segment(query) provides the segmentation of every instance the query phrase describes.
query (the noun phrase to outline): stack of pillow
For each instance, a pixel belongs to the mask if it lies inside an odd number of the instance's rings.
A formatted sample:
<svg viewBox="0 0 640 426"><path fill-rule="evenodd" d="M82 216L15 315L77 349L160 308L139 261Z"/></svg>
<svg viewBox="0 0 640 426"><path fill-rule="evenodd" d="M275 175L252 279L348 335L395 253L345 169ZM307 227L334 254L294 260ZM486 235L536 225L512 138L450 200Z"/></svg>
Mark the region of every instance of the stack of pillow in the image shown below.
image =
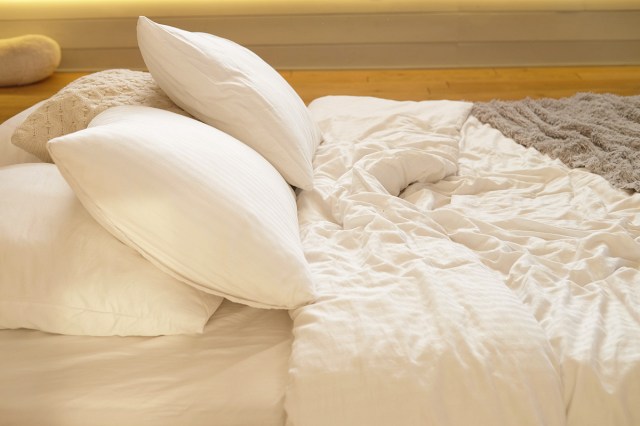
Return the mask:
<svg viewBox="0 0 640 426"><path fill-rule="evenodd" d="M138 44L150 73L114 69L84 77L26 113L11 125L12 142L48 163L21 164L0 168L0 328L32 328L55 333L86 335L156 335L200 332L223 298L260 308L292 309L313 301L312 278L300 243L293 187L312 189L312 159L321 136L301 99L279 74L252 52L230 41L203 33L193 33L159 24L141 16L138 22ZM24 162L34 159L24 153Z"/></svg>

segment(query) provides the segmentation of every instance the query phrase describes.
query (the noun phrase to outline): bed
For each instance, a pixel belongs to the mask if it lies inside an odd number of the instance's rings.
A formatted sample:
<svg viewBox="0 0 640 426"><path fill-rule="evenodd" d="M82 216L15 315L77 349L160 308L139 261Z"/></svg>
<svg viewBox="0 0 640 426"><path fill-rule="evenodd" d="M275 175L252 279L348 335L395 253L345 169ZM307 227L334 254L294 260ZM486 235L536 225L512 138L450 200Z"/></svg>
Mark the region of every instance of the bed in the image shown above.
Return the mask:
<svg viewBox="0 0 640 426"><path fill-rule="evenodd" d="M262 110L253 105L250 120L245 123L228 92L218 97L188 90L189 83L204 85L198 78L178 79L142 50L151 74L137 75L147 91L153 75L152 105L105 105L101 96L87 126L46 142L46 151L25 152L9 143L15 133L42 105L35 106L0 126L1 176L23 186L20 195L0 183L0 190L19 198L0 205L18 223L33 203L35 218L12 239L25 258L44 230L27 239L58 199L66 200L55 220L67 220L70 209L83 219L83 232L105 240L94 250L87 240L65 249L64 265L77 245L88 263L107 254L108 243L144 267L144 278L160 272L168 289L180 288L181 305L173 306L174 290L163 300L151 326L120 320L105 325L84 311L65 314L56 311L37 321L34 307L10 309L8 277L31 281L33 272L11 271L12 264L39 265L1 250L0 408L2 424L243 425L537 425L640 425L640 194L616 188L603 177L523 146L473 115L471 103L450 101L403 102L367 97L333 96L316 99L300 113L297 104L271 105L264 123L259 123ZM138 27L141 49L167 34L197 44L190 35L142 20ZM187 309L194 315L185 332L163 322L163 313ZM211 231L239 254L226 258L198 238ZM150 283L143 294L125 292L138 305L159 290ZM235 92L261 86L244 75L232 85ZM262 153L265 135L275 135L283 147ZM270 92L276 83L268 79L267 96L287 98L285 89ZM256 139L250 152L238 147L228 134L243 142ZM138 309L118 293L118 309ZM133 73L121 70L107 75L131 81ZM220 117L227 113L242 123L239 130ZM48 297L67 292L64 279ZM63 238L83 238L76 225ZM57 197L42 203L43 192L56 190ZM215 144L237 162L210 151ZM302 139L310 142L300 148L285 144ZM34 191L39 201L27 201L24 191ZM256 152L278 165L273 172ZM33 142L38 134L25 132L21 139ZM109 262L96 279L116 269ZM208 188L216 179L224 181L215 192ZM175 38L162 49L179 49ZM0 229L13 236L13 222ZM293 138L289 118L298 124ZM299 166L309 160L311 174ZM245 212L239 200L251 200ZM202 123L220 118L214 127Z"/></svg>

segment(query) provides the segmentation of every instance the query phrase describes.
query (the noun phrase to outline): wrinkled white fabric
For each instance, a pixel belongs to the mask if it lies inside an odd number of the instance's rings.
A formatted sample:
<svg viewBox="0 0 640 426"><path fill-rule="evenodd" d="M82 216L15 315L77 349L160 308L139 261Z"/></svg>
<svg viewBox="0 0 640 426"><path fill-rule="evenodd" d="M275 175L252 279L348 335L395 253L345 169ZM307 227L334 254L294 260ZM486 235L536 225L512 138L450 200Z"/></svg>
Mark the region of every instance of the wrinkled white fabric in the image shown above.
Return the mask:
<svg viewBox="0 0 640 426"><path fill-rule="evenodd" d="M465 126L464 146L460 160L460 177L432 188L437 192L451 184L444 192L451 194L451 203L447 210L453 216L467 215L466 223L446 227L451 239L472 248L486 264L503 275L505 283L530 310L544 329L548 339L561 363L567 424L577 426L589 424L640 425L640 196L613 189L603 177L578 169L572 170L532 149L527 149L515 144L496 130L472 118ZM501 188L506 182L515 188L508 193ZM423 190L416 187L415 200ZM475 182L475 189L469 189L470 182Z"/></svg>
<svg viewBox="0 0 640 426"><path fill-rule="evenodd" d="M325 141L318 149L314 166L314 190L301 192L298 199L301 234L316 284L318 302L293 311L294 339L286 404L289 425L532 425L635 424L639 422L640 375L639 276L640 198L611 189L603 179L582 171L571 170L531 150L526 150L469 116L469 104L457 102L394 102L370 98L326 97L309 105L323 132Z"/></svg>

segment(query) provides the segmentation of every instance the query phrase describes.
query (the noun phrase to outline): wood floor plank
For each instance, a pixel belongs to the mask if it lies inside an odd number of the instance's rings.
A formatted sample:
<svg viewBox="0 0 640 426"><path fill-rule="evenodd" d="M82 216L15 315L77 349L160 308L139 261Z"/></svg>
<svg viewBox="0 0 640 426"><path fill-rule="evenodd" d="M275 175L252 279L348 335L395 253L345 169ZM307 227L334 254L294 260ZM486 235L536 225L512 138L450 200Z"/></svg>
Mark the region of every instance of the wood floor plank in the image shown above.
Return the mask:
<svg viewBox="0 0 640 426"><path fill-rule="evenodd" d="M84 74L82 73L54 73L52 76L38 83L22 86L14 87L4 87L0 88L0 123L11 117L21 111L49 97L58 91L58 90Z"/></svg>
<svg viewBox="0 0 640 426"><path fill-rule="evenodd" d="M579 92L612 93L623 95L640 95L640 66L619 66L611 67L495 68L400 70L281 70L283 76L307 103L318 97L329 95L373 96L401 100L449 99L453 100L484 101L492 99L519 99L527 97L567 97ZM83 73L57 73L44 81L27 86L0 88L0 122L53 94L70 82L79 77Z"/></svg>

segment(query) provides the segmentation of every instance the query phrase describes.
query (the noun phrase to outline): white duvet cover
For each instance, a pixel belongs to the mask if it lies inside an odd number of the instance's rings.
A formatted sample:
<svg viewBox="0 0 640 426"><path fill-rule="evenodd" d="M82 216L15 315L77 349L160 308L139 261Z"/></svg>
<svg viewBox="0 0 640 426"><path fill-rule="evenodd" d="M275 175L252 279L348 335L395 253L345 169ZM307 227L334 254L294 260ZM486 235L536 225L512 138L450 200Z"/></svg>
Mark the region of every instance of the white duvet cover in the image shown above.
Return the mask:
<svg viewBox="0 0 640 426"><path fill-rule="evenodd" d="M402 103L369 98L331 97L316 100L310 107L324 134L325 142L319 147L315 161L315 190L298 195L302 240L315 277L318 302L293 311L294 339L285 406L290 425L640 425L640 196L613 190L604 179L580 170L572 170L533 151L524 149L469 115L470 104L451 102Z"/></svg>

